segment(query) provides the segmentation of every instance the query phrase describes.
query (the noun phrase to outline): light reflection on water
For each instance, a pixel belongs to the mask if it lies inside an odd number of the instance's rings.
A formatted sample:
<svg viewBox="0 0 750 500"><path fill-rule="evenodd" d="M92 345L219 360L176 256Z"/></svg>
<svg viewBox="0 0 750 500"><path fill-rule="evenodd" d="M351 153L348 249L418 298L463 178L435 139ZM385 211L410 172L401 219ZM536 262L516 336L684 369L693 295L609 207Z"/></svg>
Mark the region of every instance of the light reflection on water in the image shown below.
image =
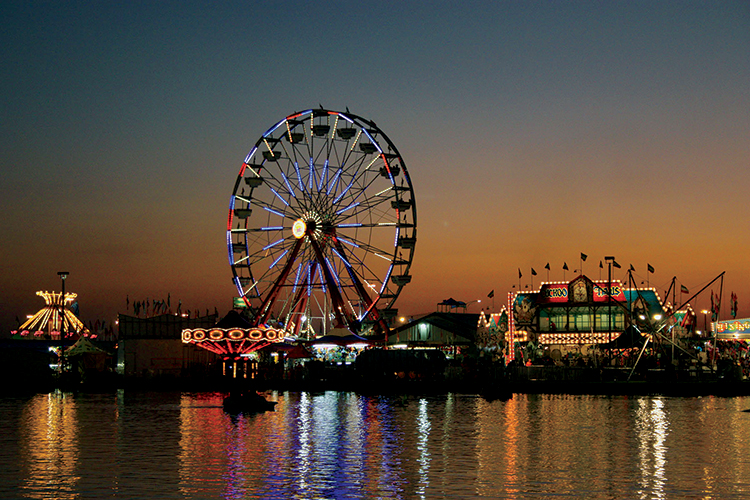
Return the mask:
<svg viewBox="0 0 750 500"><path fill-rule="evenodd" d="M468 395L398 398L360 396L353 393L286 393L270 395L279 401L277 411L254 415L229 416L220 408L221 394L133 393L120 391L115 394L88 395L54 394L20 398L0 398L0 498L277 498L436 498L445 497L530 498L744 498L750 495L746 472L750 458L750 414L740 411L750 407L750 398L680 398L517 395L508 402L490 402Z"/></svg>

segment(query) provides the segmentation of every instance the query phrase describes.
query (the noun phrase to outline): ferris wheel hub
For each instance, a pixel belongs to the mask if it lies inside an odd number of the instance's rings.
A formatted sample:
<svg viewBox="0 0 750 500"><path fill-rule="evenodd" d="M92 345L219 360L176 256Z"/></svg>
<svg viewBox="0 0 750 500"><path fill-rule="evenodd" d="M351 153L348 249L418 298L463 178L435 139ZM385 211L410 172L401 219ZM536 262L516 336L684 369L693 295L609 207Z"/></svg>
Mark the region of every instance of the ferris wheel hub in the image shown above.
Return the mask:
<svg viewBox="0 0 750 500"><path fill-rule="evenodd" d="M292 232L295 238L300 239L306 234L307 230L307 224L301 219L297 219L294 223L292 227Z"/></svg>

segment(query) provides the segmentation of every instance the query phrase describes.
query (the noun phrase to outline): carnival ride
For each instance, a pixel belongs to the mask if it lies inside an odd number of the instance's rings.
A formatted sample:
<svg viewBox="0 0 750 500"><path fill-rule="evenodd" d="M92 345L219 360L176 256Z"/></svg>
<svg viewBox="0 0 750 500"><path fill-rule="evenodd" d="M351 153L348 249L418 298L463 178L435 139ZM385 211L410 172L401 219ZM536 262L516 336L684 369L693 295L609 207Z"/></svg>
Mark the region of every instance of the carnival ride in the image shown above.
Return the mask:
<svg viewBox="0 0 750 500"><path fill-rule="evenodd" d="M46 340L60 339L60 331L65 332L65 337L75 339L81 336L87 336L91 333L68 307L77 297L76 293L37 291L36 295L41 296L45 301L45 306L19 326L17 330L12 331L11 334L17 334L23 337L30 336Z"/></svg>
<svg viewBox="0 0 750 500"><path fill-rule="evenodd" d="M416 209L413 190L405 163L392 142L373 122L349 113L316 108L287 116L262 134L244 160L231 195L226 235L233 280L249 319L233 310L211 329L185 329L181 339L221 355L225 374L230 362L233 378L241 367L247 377L247 355L289 337L326 339L334 333L336 343L369 342L355 334L371 330L387 336L389 319L398 313L393 306L403 287L411 281L410 270L416 242Z"/></svg>
<svg viewBox="0 0 750 500"><path fill-rule="evenodd" d="M371 121L347 112L332 111L320 108L294 113L276 123L258 139L241 165L230 200L227 228L228 255L238 293L248 309L253 327L276 326L290 336L310 337L336 330L388 332L387 320L397 314L394 304L403 287L411 281L410 271L416 242L416 209L413 189L406 165L393 142Z"/></svg>

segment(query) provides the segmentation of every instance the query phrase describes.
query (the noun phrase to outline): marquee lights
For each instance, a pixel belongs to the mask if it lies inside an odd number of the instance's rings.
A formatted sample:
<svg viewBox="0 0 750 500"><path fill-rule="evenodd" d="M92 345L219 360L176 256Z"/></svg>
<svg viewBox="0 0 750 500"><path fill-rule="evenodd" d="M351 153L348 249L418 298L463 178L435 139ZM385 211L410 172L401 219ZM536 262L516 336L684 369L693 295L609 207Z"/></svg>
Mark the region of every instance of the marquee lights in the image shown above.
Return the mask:
<svg viewBox="0 0 750 500"><path fill-rule="evenodd" d="M609 342L610 337L610 332L582 332L580 333L540 333L538 337L540 344L597 344ZM612 332L612 341L620 336L622 332Z"/></svg>
<svg viewBox="0 0 750 500"><path fill-rule="evenodd" d="M269 328L236 329L238 328L226 329L215 328L207 329L187 329L182 331L182 343L191 343L221 355L240 355L250 353L272 343L277 343L284 340L284 330Z"/></svg>

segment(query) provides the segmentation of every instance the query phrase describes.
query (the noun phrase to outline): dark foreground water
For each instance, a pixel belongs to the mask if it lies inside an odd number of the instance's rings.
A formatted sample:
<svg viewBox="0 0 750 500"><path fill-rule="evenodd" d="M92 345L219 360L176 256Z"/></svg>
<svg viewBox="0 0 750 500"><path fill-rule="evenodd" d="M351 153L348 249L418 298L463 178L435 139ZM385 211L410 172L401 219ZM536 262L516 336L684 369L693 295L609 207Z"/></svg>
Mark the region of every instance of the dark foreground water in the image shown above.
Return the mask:
<svg viewBox="0 0 750 500"><path fill-rule="evenodd" d="M402 400L335 392L270 394L279 401L276 412L232 417L220 409L220 394L119 392L115 394L95 395L50 394L23 398L0 398L0 498L8 498L382 498L721 498L750 498L750 412L750 398L684 398L515 395L513 400L489 402L477 397L457 395Z"/></svg>

